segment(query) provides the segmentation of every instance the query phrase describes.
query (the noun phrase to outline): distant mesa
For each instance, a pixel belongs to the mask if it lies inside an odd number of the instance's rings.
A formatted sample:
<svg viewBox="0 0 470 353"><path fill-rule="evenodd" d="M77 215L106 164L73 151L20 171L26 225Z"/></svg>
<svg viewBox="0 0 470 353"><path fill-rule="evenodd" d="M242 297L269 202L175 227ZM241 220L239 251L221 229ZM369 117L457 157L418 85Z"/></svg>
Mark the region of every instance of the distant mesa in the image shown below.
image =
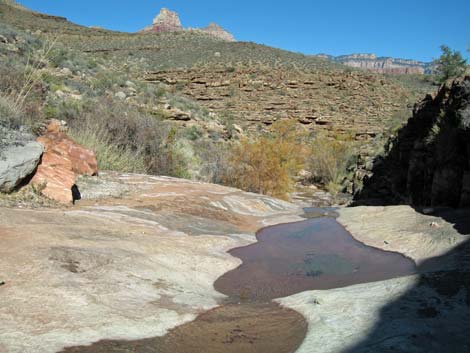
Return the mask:
<svg viewBox="0 0 470 353"><path fill-rule="evenodd" d="M140 31L142 33L148 32L161 33L175 32L186 31L197 31L205 33L222 40L232 42L236 40L233 35L218 25L214 23L210 23L207 27L201 29L193 28L184 28L181 23L179 16L176 12L170 10L165 8L161 8L160 12L154 19L152 25L145 28Z"/></svg>
<svg viewBox="0 0 470 353"><path fill-rule="evenodd" d="M348 66L386 74L430 74L433 70L433 64L414 60L388 57L378 57L374 54L355 53L357 54L354 54L338 56L334 56L323 54L315 55L347 66Z"/></svg>

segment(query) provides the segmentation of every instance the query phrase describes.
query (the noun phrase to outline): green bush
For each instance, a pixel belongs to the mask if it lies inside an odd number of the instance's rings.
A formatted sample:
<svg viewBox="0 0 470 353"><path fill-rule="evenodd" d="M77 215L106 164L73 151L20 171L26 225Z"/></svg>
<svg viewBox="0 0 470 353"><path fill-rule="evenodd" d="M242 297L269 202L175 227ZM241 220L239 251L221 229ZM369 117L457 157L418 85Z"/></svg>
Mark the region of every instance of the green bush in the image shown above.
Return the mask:
<svg viewBox="0 0 470 353"><path fill-rule="evenodd" d="M352 142L347 138L343 138L339 136L332 138L325 135L317 135L311 144L309 156L307 158L307 169L313 174L314 181L324 184L328 190L334 194L338 192L341 188L340 186L344 178L347 174L347 169L353 157L353 153Z"/></svg>

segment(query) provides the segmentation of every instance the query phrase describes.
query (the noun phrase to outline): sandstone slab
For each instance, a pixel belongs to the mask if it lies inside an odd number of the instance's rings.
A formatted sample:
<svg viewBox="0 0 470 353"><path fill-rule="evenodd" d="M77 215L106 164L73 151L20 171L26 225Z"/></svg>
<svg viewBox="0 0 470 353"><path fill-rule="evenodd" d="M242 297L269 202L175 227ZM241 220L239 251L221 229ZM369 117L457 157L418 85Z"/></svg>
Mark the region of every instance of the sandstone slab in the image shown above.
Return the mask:
<svg viewBox="0 0 470 353"><path fill-rule="evenodd" d="M302 313L309 323L309 332L297 353L364 353L387 352L465 352L470 350L470 339L468 335L470 308L469 304L470 288L470 210L449 210L440 212L440 217L420 214L408 206L391 206L387 207L359 207L340 209L338 221L348 229L354 237L368 245L391 251L402 252L418 263L418 274L416 275L328 290L308 291L278 300L281 304Z"/></svg>
<svg viewBox="0 0 470 353"><path fill-rule="evenodd" d="M293 205L274 199L220 186L170 178L128 174L105 173L99 177L79 180L83 195L90 195L72 208L34 210L0 208L0 279L7 284L0 287L0 353L55 353L68 346L87 345L103 339L139 339L164 335L171 328L192 320L200 313L217 306L226 299L213 289L213 283L219 276L239 265L240 261L226 253L228 249L249 244L255 240L254 232L264 225L299 220L300 209ZM123 191L117 198L98 193L99 199L93 198L95 189L113 190L118 184ZM111 188L102 187L110 182Z"/></svg>
<svg viewBox="0 0 470 353"><path fill-rule="evenodd" d="M404 206L372 207L363 206L340 209L338 221L358 240L368 245L386 250L399 252L414 260L418 265L431 258L441 256L470 239L469 235L459 233L455 228L454 224L441 217L421 214L416 211L410 206Z"/></svg>

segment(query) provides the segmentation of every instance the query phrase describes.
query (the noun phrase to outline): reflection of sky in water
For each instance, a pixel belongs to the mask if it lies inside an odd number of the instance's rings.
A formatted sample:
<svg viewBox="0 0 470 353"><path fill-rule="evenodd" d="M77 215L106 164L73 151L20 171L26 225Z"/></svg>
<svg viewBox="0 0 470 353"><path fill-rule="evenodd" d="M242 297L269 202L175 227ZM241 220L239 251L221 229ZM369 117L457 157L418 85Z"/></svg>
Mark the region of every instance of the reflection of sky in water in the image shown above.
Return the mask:
<svg viewBox="0 0 470 353"><path fill-rule="evenodd" d="M301 267L305 275L310 276L325 274L344 275L348 274L353 273L357 270L357 265L343 258L336 254L306 254L304 262Z"/></svg>
<svg viewBox="0 0 470 353"><path fill-rule="evenodd" d="M216 281L216 289L224 294L237 296L242 291L248 293L248 297L258 300L282 297L309 289L326 289L342 287L355 284L387 279L416 272L414 262L397 253L388 252L367 246L355 240L333 217L322 217L289 224L282 224L265 228L258 233L258 243L229 251L244 262L236 269L225 274Z"/></svg>

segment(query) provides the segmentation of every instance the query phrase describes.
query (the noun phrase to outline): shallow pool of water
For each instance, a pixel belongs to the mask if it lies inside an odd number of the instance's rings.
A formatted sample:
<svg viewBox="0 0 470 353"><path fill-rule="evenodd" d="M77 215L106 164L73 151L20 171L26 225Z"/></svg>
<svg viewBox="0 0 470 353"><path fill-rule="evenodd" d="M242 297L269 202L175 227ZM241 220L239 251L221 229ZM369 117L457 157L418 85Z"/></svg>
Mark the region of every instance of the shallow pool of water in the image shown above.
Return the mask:
<svg viewBox="0 0 470 353"><path fill-rule="evenodd" d="M369 247L357 241L329 214L321 216L323 211L313 210L310 215L315 218L295 223L283 224L265 228L257 233L257 243L230 251L232 255L239 258L244 262L239 267L225 274L216 281L215 288L229 297L227 304L201 314L194 321L175 328L165 336L133 341L103 340L87 347L72 347L62 351L66 353L198 353L202 352L207 353L285 353L294 352L301 344L306 334L307 324L304 318L298 313L274 303L271 299L291 295L305 290L337 288L359 283L382 280L415 273L415 266L412 261L397 253L388 252Z"/></svg>
<svg viewBox="0 0 470 353"><path fill-rule="evenodd" d="M328 289L381 280L412 274L416 270L414 262L400 254L381 250L364 245L356 240L333 218L324 217L293 223L278 225L261 229L257 235L258 242L248 246L231 250L230 254L241 259L243 263L237 268L225 274L216 281L215 288L220 292L240 300L267 300L286 296L310 289Z"/></svg>

